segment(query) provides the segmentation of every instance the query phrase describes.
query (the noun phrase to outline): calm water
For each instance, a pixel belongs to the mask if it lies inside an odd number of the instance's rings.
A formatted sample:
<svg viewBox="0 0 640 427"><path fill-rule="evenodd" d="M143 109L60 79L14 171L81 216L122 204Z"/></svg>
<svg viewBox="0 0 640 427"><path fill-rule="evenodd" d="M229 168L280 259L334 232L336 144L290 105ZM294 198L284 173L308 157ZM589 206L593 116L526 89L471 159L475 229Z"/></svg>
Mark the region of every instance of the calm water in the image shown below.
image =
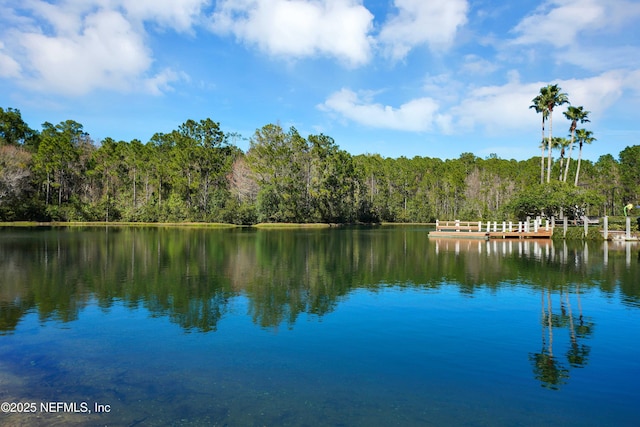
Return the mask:
<svg viewBox="0 0 640 427"><path fill-rule="evenodd" d="M99 425L122 426L206 425L235 426L550 426L636 426L640 418L640 246L631 244L570 244L535 241L428 240L428 229L416 227L311 230L236 230L115 228L0 230L0 402L9 402L9 411L35 407L34 413L0 413L1 425Z"/></svg>

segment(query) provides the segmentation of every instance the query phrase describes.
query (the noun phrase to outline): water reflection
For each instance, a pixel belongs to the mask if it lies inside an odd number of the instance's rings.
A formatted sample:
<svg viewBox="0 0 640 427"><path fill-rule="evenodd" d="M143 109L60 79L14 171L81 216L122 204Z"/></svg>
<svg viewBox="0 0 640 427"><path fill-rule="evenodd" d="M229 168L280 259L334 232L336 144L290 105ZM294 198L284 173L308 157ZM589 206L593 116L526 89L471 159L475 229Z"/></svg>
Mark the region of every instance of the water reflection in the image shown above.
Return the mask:
<svg viewBox="0 0 640 427"><path fill-rule="evenodd" d="M577 284L573 292L562 289L554 296L550 289L541 289L541 314L540 318L541 332L541 348L539 352L529 353L529 359L533 366L534 377L541 382L542 386L550 389L557 390L568 381L570 374L569 368L581 368L587 365L591 347L584 342L593 334L594 323L583 315L580 297L580 286ZM554 330L569 329L569 344L562 358L554 354ZM578 310L578 317L574 319L574 314L570 298L576 298ZM559 311L554 310L553 299L556 295L559 301Z"/></svg>
<svg viewBox="0 0 640 427"><path fill-rule="evenodd" d="M551 291L566 286L595 286L610 294L619 286L626 304L639 308L638 263L630 260L639 247L630 244L554 242L550 240L473 240L427 239L423 230L384 231L369 229L290 231L272 231L169 229L86 229L81 230L3 231L0 243L0 269L4 282L0 289L0 332L12 332L26 312L36 310L42 321L54 319L66 322L74 319L93 297L106 310L116 301L124 301L128 307L143 306L156 316L167 316L187 330L204 332L215 331L217 323L226 313L230 299L238 295L247 295L253 322L263 327L276 327L283 323L291 327L302 312L321 316L334 310L340 299L359 288L375 289L388 284L437 288L444 283L455 283L467 294L484 287L497 288L506 283L519 283Z"/></svg>
<svg viewBox="0 0 640 427"><path fill-rule="evenodd" d="M540 260L549 256L554 256L553 251L553 241L548 239L540 240L502 239L483 240L477 239L454 239L430 238L435 246L435 253L439 255L441 251L448 252L453 251L457 256L462 252L476 252L481 255L483 254L501 256L514 255Z"/></svg>

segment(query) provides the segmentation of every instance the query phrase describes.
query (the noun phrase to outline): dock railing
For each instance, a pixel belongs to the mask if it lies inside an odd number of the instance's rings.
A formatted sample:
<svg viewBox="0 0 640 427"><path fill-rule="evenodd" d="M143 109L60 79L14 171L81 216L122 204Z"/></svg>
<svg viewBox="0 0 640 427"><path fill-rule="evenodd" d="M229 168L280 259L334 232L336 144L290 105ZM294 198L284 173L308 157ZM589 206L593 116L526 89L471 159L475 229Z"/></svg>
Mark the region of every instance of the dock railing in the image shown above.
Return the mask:
<svg viewBox="0 0 640 427"><path fill-rule="evenodd" d="M543 229L547 231L552 230L552 224L549 220L545 219L543 224L543 219L539 217L533 219L529 218L525 221L504 221L500 222L496 221L463 221L459 220L445 221L436 220L436 231L463 232L485 232L489 233L493 232L512 233L516 232L521 233L537 232Z"/></svg>
<svg viewBox="0 0 640 427"><path fill-rule="evenodd" d="M583 236L588 237L591 228L591 232L601 233L604 240L619 240L636 241L640 240L640 232L632 232L631 217L625 217L624 230L617 229L609 230L610 221L608 215L601 218L584 216L576 220L570 220L566 217L559 219L552 217L550 219L538 217L534 218L528 218L524 221L472 221L450 220L444 221L436 220L436 232L448 233L450 237L457 233L462 233L459 237L463 237L466 232L468 237L477 237L484 234L490 238L507 238L550 237L555 229L565 239L570 226L583 228Z"/></svg>

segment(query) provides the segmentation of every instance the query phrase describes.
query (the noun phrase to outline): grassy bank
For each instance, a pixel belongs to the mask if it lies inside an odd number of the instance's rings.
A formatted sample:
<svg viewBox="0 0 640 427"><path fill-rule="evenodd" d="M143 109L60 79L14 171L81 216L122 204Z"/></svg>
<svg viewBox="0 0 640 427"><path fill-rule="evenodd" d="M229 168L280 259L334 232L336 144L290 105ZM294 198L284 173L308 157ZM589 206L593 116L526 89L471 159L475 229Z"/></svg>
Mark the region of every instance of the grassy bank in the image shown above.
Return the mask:
<svg viewBox="0 0 640 427"><path fill-rule="evenodd" d="M165 222L161 223L153 222L39 222L18 221L14 222L0 222L0 227L178 227L201 228L228 228L253 227L263 229L303 228L327 228L341 226L338 224L312 223L261 223L250 226L244 226L226 223L177 222Z"/></svg>
<svg viewBox="0 0 640 427"><path fill-rule="evenodd" d="M169 223L143 222L28 222L4 222L0 223L0 227L182 227L205 228L233 228L238 226L233 224L219 223L205 223L191 222Z"/></svg>
<svg viewBox="0 0 640 427"><path fill-rule="evenodd" d="M315 223L260 223L251 226L253 227L263 229L273 229L296 228L315 228L313 229L322 228L326 228L340 226L337 224Z"/></svg>

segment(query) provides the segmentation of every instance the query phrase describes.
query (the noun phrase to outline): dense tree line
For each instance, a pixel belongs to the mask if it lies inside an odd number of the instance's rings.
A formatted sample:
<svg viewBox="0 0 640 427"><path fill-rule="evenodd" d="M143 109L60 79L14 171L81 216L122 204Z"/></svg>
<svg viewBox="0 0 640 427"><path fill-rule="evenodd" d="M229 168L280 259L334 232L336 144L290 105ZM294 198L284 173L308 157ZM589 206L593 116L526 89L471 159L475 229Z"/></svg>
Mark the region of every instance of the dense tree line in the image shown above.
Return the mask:
<svg viewBox="0 0 640 427"><path fill-rule="evenodd" d="M544 124L551 113L545 113L545 102L534 99L535 110L543 113L543 149L541 156L522 161L500 159L495 154L483 159L467 152L452 160L416 156L412 158L385 158L375 154L353 156L341 149L331 137L321 134L304 137L294 128L286 130L275 124L269 124L255 131L246 154L234 144L240 135L223 132L219 124L208 118L200 121L188 120L170 133L157 133L146 143L139 141L92 140L81 124L69 119L58 124L44 123L40 131L33 130L23 121L19 109L0 109L0 220L176 222L184 221L250 224L261 222L430 222L436 219L504 219L544 213L553 214L577 206L586 209L589 215L619 215L622 204L640 199L640 146L626 147L616 159L611 155L602 156L596 163L581 159L583 145L595 139L575 126L587 120L583 107L568 111L570 143L557 147L552 136L545 137ZM563 150L575 143L580 144L578 162L571 162ZM560 150L560 157L553 162L550 151ZM575 176L574 183L567 183L567 176Z"/></svg>

